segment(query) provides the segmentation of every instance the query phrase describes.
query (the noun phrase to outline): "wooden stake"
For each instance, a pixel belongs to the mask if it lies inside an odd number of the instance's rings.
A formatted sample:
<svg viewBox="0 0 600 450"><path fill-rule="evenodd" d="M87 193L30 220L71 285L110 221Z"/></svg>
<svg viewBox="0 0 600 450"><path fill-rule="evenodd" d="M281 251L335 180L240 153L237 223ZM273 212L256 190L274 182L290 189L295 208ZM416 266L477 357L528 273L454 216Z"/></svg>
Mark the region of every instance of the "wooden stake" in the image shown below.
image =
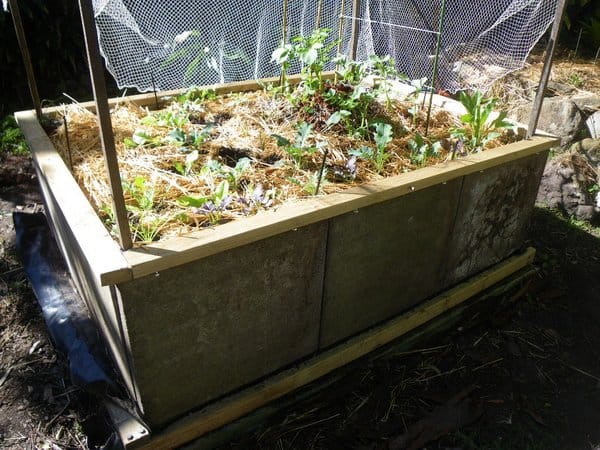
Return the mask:
<svg viewBox="0 0 600 450"><path fill-rule="evenodd" d="M315 22L315 29L319 29L320 27L322 12L323 0L319 0L317 8L317 10Z"/></svg>
<svg viewBox="0 0 600 450"><path fill-rule="evenodd" d="M18 5L17 0L8 0L9 5L12 18L19 47L21 52L22 58L24 64L30 92L34 108L39 121L42 117L41 104L30 54Z"/></svg>
<svg viewBox="0 0 600 450"><path fill-rule="evenodd" d="M444 25L446 6L446 1L442 0L441 7L438 30L435 53L432 77L432 81L431 86L432 90L430 94L429 102L426 121L425 136L428 136L433 97L437 81L438 70L439 62L439 57L441 49L441 42L443 29Z"/></svg>
<svg viewBox="0 0 600 450"><path fill-rule="evenodd" d="M96 107L96 112L100 130L100 138L105 160L112 197L114 214L119 233L119 241L122 249L126 250L132 247L132 241L123 194L111 121L102 62L100 54L92 1L88 0L79 0L79 4L91 79Z"/></svg>
<svg viewBox="0 0 600 450"><path fill-rule="evenodd" d="M553 25L549 42L546 50L544 66L541 75L539 84L534 101L528 125L527 139L530 139L535 133L545 93L551 70L556 43L559 34L564 12L566 8L567 0L559 0L557 6Z"/></svg>
<svg viewBox="0 0 600 450"><path fill-rule="evenodd" d="M352 60L356 60L356 56L358 44L359 32L359 26L360 4L360 0L353 0L352 19L351 37L350 44L350 57Z"/></svg>

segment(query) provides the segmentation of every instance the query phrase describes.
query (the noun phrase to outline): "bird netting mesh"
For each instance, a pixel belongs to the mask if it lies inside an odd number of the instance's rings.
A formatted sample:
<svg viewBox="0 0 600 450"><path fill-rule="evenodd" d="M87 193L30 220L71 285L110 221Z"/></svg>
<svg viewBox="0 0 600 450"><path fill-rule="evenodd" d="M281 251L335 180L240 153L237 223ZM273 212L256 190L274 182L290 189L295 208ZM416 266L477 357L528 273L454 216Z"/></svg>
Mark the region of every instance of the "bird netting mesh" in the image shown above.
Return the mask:
<svg viewBox="0 0 600 450"><path fill-rule="evenodd" d="M439 54L439 75L435 87L453 92L462 89L486 89L497 79L512 71L522 67L528 54L553 21L558 0L505 0L483 1L449 0L442 15L442 2L438 0L259 0L244 2L229 0L184 0L167 2L163 0L94 0L94 8L102 51L109 69L120 87L134 87L141 91L172 89L270 77L279 75L279 67L272 60L272 53L282 42L283 36L308 36L317 27L331 29L331 41L341 35L341 52L347 54L352 52L351 34L352 24L357 24L356 60L363 60L373 54L390 55L395 59L398 70L411 79L432 78L435 55ZM441 38L440 52L435 52L438 34ZM300 67L291 67L290 73L298 72Z"/></svg>

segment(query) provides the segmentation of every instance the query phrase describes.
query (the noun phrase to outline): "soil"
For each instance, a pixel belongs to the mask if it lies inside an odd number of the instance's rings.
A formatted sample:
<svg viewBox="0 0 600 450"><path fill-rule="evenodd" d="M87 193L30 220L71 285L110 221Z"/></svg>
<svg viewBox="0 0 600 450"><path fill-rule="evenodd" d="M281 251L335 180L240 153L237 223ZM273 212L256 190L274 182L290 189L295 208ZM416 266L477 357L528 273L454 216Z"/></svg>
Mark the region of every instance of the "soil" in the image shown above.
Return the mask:
<svg viewBox="0 0 600 450"><path fill-rule="evenodd" d="M285 410L246 434L232 436L233 442L223 448L248 449L360 448L365 449L403 448L590 449L600 447L600 229L570 221L547 209L535 208L527 244L536 248L536 275L523 295L502 315L480 321L474 327L460 327L429 340L411 352L389 355L355 365L352 371L321 392ZM53 349L36 302L15 253L11 212L20 205L40 204L40 196L29 158L0 155L0 447L19 449L95 448L108 437L96 431L100 407L96 399L71 385L66 360Z"/></svg>

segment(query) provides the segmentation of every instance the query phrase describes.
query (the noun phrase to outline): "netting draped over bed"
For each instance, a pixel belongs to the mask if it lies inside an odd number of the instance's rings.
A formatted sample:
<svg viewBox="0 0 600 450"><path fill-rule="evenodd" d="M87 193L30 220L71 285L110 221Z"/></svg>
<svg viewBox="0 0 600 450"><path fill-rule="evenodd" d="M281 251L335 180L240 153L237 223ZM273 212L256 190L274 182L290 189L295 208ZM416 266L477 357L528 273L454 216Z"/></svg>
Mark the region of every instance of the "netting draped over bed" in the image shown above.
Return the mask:
<svg viewBox="0 0 600 450"><path fill-rule="evenodd" d="M134 87L141 91L171 89L261 78L279 75L279 68L271 59L272 53L282 42L283 0L255 0L247 3L234 0L93 0L102 51L109 69L120 87ZM441 36L440 71L436 88L452 91L469 88L487 89L493 81L522 66L529 52L553 21L557 0L505 0L481 1L447 0ZM412 79L431 78L441 13L441 0L360 0L358 11L354 12L352 0L289 0L287 6L287 36L309 35L319 19L320 27L332 29L331 39L335 39L342 23L342 52L349 53L352 20L357 20L359 35L356 57L359 61L373 54L390 54L395 60L399 71ZM301 67L295 66L290 72L298 72Z"/></svg>

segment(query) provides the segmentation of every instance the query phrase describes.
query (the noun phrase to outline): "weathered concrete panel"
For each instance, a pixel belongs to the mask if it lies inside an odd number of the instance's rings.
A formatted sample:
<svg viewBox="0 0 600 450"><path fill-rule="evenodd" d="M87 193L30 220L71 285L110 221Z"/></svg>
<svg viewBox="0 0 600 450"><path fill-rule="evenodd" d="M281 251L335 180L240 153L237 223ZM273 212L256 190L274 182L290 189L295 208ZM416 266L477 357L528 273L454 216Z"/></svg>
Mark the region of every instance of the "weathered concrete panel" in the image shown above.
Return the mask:
<svg viewBox="0 0 600 450"><path fill-rule="evenodd" d="M527 224L530 218L539 184L548 153L545 152L483 171L471 174L465 177L451 245L448 249L446 272L444 286L451 286L501 261L522 247Z"/></svg>
<svg viewBox="0 0 600 450"><path fill-rule="evenodd" d="M329 229L320 346L326 347L394 316L441 290L441 269L460 194L462 178L419 191L348 214L331 219Z"/></svg>
<svg viewBox="0 0 600 450"><path fill-rule="evenodd" d="M123 301L137 380L145 412L145 419L155 426L164 424L176 417L262 377L316 351L318 347L318 328L321 305L323 269L327 224L321 223L305 227L215 255L119 286Z"/></svg>

